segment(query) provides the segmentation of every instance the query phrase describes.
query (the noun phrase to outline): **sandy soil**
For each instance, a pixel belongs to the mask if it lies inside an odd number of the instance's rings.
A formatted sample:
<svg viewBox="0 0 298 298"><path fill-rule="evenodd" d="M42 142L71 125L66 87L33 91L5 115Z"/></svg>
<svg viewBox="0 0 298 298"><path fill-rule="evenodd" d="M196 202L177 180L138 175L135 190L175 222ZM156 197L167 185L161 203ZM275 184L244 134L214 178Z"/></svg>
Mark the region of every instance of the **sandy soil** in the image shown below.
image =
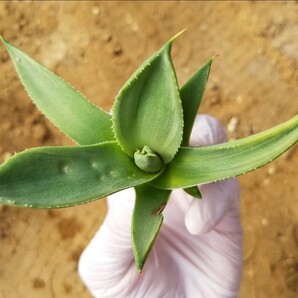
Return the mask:
<svg viewBox="0 0 298 298"><path fill-rule="evenodd" d="M114 97L132 72L170 37L184 28L188 28L187 32L174 43L173 54L179 81L182 85L191 74L211 56L219 54L214 64L201 111L218 117L229 130L229 138L239 138L264 130L290 118L297 113L298 83L298 5L296 1L280 2L87 2L11 2L0 1L0 34L73 84L95 103L107 110L111 107ZM104 201L64 210L31 210L0 206L0 298L31 297L89 297L77 274L77 261L81 252L103 220L106 209ZM290 298L298 297L298 202L297 173L298 163L297 146L266 167L241 177L243 223L245 234L245 255L241 298L285 297ZM35 108L22 88L6 52L1 45L0 55L0 163L14 153L30 147L45 145L63 145L72 143L45 119Z"/></svg>

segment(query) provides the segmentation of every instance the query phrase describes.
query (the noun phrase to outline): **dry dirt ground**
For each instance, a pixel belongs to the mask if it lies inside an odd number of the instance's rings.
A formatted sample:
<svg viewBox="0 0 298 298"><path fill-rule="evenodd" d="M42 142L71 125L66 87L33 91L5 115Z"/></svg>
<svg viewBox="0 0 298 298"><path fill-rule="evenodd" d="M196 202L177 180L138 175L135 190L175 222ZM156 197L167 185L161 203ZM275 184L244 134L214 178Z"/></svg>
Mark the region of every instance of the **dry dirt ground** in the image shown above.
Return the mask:
<svg viewBox="0 0 298 298"><path fill-rule="evenodd" d="M218 117L230 131L229 138L239 138L264 130L290 118L298 112L298 5L296 1L280 2L207 2L46 2L24 1L20 2L0 1L0 34L73 84L95 103L108 111L118 91L134 70L169 38L184 28L189 28L175 43L173 50L174 61L181 85L201 65L211 56L219 54L214 64L201 111ZM43 297L90 297L77 275L77 262L80 254L103 220L107 208L103 201L63 210L32 210L0 206L0 298ZM298 200L297 173L298 163L297 146L269 165L239 178L242 188L242 210L245 239L244 267L240 297L245 298L293 298L298 296ZM22 88L6 51L0 46L0 163L13 154L26 148L35 146L72 144L68 138L60 133L37 111Z"/></svg>

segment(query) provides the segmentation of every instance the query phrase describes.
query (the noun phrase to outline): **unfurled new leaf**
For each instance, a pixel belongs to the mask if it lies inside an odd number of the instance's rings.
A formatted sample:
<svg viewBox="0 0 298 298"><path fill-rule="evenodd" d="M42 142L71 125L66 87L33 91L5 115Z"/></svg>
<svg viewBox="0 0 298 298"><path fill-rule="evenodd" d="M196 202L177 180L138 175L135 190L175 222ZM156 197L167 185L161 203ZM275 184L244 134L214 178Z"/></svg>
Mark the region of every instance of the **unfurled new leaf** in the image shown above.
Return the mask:
<svg viewBox="0 0 298 298"><path fill-rule="evenodd" d="M161 157L165 163L168 163L175 155L181 143L183 130L183 118L181 101L175 72L172 63L170 55L172 40L164 45L157 53L150 58L134 73L121 90L116 98L113 110L113 126L116 137L121 146L126 153L132 157L137 149L140 150L145 146L149 147Z"/></svg>

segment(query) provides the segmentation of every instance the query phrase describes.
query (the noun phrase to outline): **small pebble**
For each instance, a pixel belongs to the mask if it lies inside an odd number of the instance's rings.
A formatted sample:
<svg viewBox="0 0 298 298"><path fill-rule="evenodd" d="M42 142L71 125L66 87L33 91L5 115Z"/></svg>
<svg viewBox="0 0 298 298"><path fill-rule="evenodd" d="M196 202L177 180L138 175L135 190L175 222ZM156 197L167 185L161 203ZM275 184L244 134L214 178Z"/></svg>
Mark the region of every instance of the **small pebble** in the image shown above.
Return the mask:
<svg viewBox="0 0 298 298"><path fill-rule="evenodd" d="M229 132L235 132L238 126L239 122L239 118L235 116L231 118L227 126L228 133Z"/></svg>
<svg viewBox="0 0 298 298"><path fill-rule="evenodd" d="M246 276L253 277L254 276L254 272L251 268L251 270L248 270L246 274L248 275Z"/></svg>
<svg viewBox="0 0 298 298"><path fill-rule="evenodd" d="M210 104L213 105L215 105L219 103L220 101L220 100L219 96L212 96L210 100Z"/></svg>
<svg viewBox="0 0 298 298"><path fill-rule="evenodd" d="M8 152L4 152L3 155L3 157L5 161L11 157L12 155L12 153Z"/></svg>
<svg viewBox="0 0 298 298"><path fill-rule="evenodd" d="M267 218L263 218L261 222L262 225L264 226L268 226L269 222Z"/></svg>
<svg viewBox="0 0 298 298"><path fill-rule="evenodd" d="M103 37L103 39L105 42L109 42L112 41L112 34L110 33L105 33Z"/></svg>
<svg viewBox="0 0 298 298"><path fill-rule="evenodd" d="M239 104L243 103L243 99L242 95L238 95L236 98L236 102Z"/></svg>
<svg viewBox="0 0 298 298"><path fill-rule="evenodd" d="M208 26L205 24L201 24L200 26L200 30L203 31L204 31L208 30Z"/></svg>
<svg viewBox="0 0 298 298"><path fill-rule="evenodd" d="M284 262L285 262L285 264L290 266L294 264L294 259L291 257L287 257Z"/></svg>
<svg viewBox="0 0 298 298"><path fill-rule="evenodd" d="M268 174L270 175L274 175L276 172L276 168L273 166L271 166L268 170Z"/></svg>
<svg viewBox="0 0 298 298"><path fill-rule="evenodd" d="M93 15L98 15L100 12L100 10L98 6L93 6L91 10Z"/></svg>
<svg viewBox="0 0 298 298"><path fill-rule="evenodd" d="M114 55L118 56L119 55L122 53L122 48L119 46L115 46L115 48L113 50Z"/></svg>
<svg viewBox="0 0 298 298"><path fill-rule="evenodd" d="M33 138L39 141L43 141L48 137L48 133L46 127L40 123L36 123L32 128L32 132Z"/></svg>
<svg viewBox="0 0 298 298"><path fill-rule="evenodd" d="M137 23L133 23L131 26L131 28L133 32L137 32L139 29L139 27Z"/></svg>
<svg viewBox="0 0 298 298"><path fill-rule="evenodd" d="M189 67L184 67L182 70L184 74L189 74L190 72L190 71Z"/></svg>
<svg viewBox="0 0 298 298"><path fill-rule="evenodd" d="M220 89L218 84L214 82L210 82L210 89L213 91L218 91Z"/></svg>
<svg viewBox="0 0 298 298"><path fill-rule="evenodd" d="M282 154L281 158L283 158L285 160L289 160L291 158L292 150L291 149L287 151Z"/></svg>

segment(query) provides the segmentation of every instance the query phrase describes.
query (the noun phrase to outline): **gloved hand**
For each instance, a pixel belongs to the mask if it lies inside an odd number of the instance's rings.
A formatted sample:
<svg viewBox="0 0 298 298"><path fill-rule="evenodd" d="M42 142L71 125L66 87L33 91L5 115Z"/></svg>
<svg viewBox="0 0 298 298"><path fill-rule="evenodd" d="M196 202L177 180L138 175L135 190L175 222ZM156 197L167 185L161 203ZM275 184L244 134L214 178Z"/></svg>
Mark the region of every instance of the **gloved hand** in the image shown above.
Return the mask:
<svg viewBox="0 0 298 298"><path fill-rule="evenodd" d="M181 298L208 298L237 297L241 279L242 263L242 232L239 209L239 187L236 178L199 186L203 199L199 200L193 198L180 189L174 190L164 211L164 221L161 229L141 274L137 270L134 260L131 242L131 219L134 202L134 189L129 189L116 193L108 198L108 214L102 226L86 248L79 261L79 274L93 296L98 297ZM191 137L191 145L200 146L224 142L226 138L225 132L218 120L206 115L202 115L197 117Z"/></svg>

